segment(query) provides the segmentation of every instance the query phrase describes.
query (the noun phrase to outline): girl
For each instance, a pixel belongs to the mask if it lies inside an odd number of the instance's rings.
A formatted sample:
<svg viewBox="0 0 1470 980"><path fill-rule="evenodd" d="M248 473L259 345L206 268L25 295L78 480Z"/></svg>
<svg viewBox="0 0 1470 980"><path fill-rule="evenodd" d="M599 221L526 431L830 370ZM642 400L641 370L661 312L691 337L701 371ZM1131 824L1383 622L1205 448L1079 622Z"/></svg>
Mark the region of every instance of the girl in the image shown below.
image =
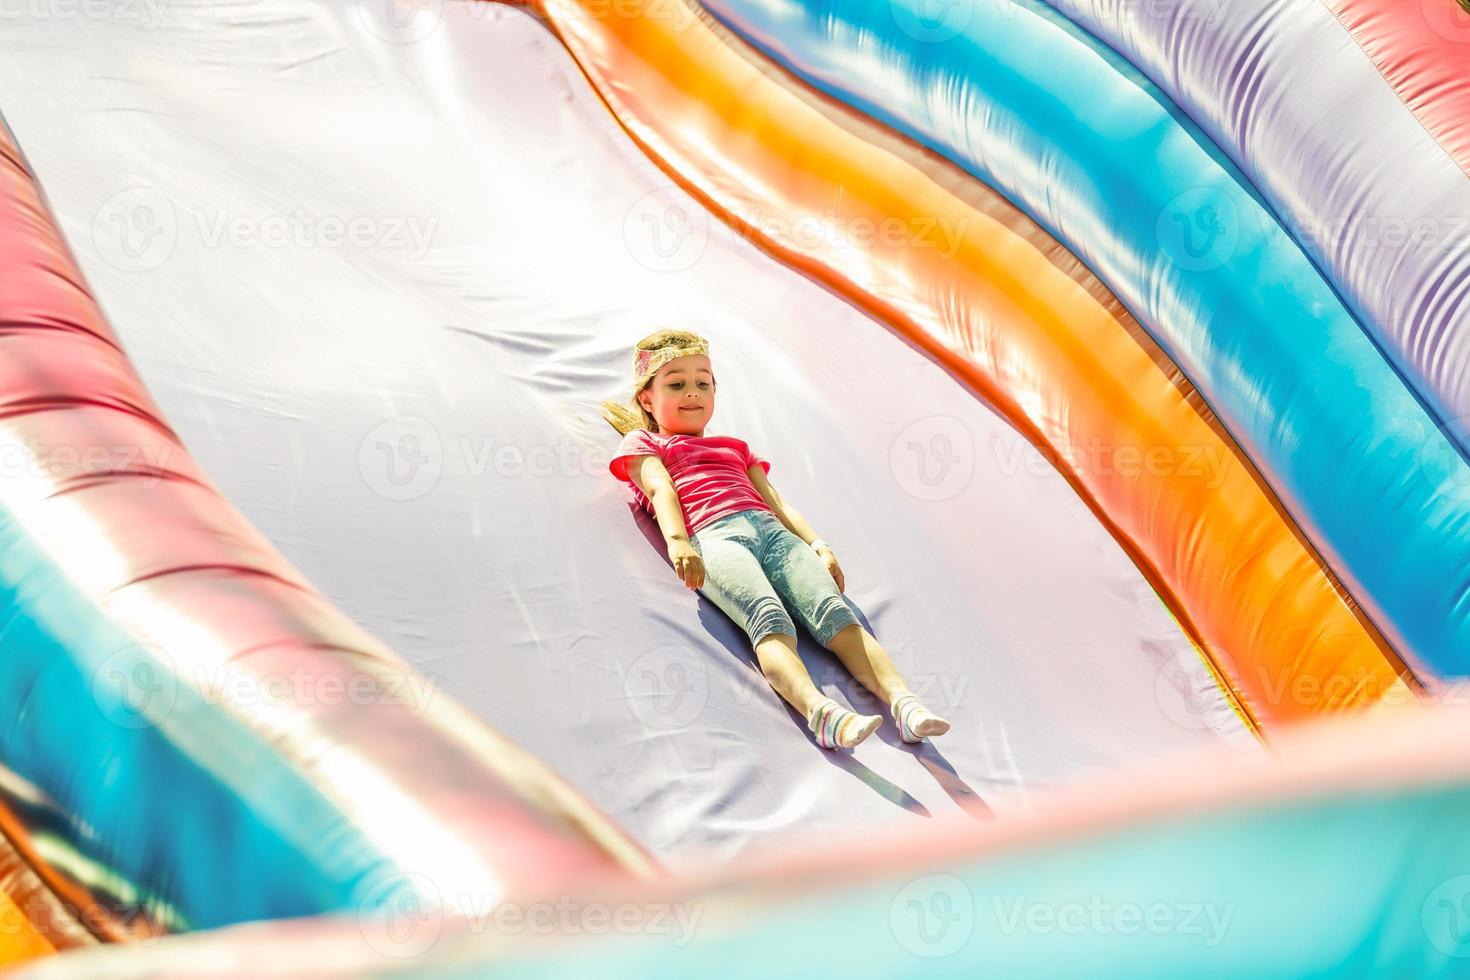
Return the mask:
<svg viewBox="0 0 1470 980"><path fill-rule="evenodd" d="M604 417L624 436L608 468L615 477L631 484L641 505L654 516L664 536L674 570L688 588L698 590L742 627L752 642L760 668L774 690L804 717L822 748L854 747L882 722L881 715L859 715L821 693L798 656L794 623L782 598L820 645L834 652L861 683L888 705L903 741L914 743L949 730L949 723L924 708L874 637L862 627L840 594L845 579L833 551L766 479L771 464L753 454L742 439L704 434L714 410L716 386L706 340L685 330L662 330L639 341L634 358L634 405L603 402Z"/></svg>

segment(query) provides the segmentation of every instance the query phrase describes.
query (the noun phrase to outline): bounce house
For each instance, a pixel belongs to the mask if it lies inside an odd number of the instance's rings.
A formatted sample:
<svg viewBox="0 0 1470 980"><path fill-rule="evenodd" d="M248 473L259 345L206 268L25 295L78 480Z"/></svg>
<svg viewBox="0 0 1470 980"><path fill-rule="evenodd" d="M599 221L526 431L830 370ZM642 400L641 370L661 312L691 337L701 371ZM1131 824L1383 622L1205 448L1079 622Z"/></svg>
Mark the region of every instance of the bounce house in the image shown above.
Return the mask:
<svg viewBox="0 0 1470 980"><path fill-rule="evenodd" d="M0 891L4 975L25 978L855 976L1225 978L1470 976L1470 235L1470 8L1445 0L276 0L85 3L40 0L0 16ZM765 681L737 625L674 576L656 527L607 469L616 438L596 407L626 392L633 342L666 325L707 336L723 393L714 431L742 436L844 559L847 602L953 730L916 746L887 728L849 752L825 751ZM799 652L824 692L857 708L867 693L806 635Z"/></svg>

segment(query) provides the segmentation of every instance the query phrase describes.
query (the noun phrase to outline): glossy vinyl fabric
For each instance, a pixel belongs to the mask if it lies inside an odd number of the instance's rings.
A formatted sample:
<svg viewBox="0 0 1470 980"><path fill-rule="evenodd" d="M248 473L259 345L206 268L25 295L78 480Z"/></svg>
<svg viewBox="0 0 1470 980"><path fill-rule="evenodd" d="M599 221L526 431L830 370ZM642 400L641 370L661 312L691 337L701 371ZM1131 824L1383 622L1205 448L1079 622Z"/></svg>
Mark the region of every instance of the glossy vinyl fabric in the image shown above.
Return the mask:
<svg viewBox="0 0 1470 980"><path fill-rule="evenodd" d="M0 967L5 968L57 952L96 944L96 940L78 921L75 913L66 908L55 893L46 887L8 839L0 838L0 922L5 923L0 935Z"/></svg>
<svg viewBox="0 0 1470 980"><path fill-rule="evenodd" d="M165 931L161 923L151 918L150 910L139 904L129 882L117 875L97 875L88 855L79 847L67 813L37 787L7 769L0 768L0 831L4 837L5 893L15 902L23 919L58 951L101 942L132 942L152 939Z"/></svg>
<svg viewBox="0 0 1470 980"><path fill-rule="evenodd" d="M1183 108L1250 178L1292 234L1329 278L1371 336L1437 417L1451 439L1470 447L1470 180L1453 139L1435 142L1441 130L1470 128L1470 19L1452 0L1323 4L1320 0L1234 0L1204 9L1194 4L1118 4L1112 0L1053 0L1053 5L1127 58ZM1390 87L1375 62L1395 81Z"/></svg>
<svg viewBox="0 0 1470 980"><path fill-rule="evenodd" d="M56 949L26 917L22 908L8 892L0 895L0 915L11 925L0 942L0 967L9 967L55 953ZM0 882L0 889L9 886L12 882L4 880Z"/></svg>
<svg viewBox="0 0 1470 980"><path fill-rule="evenodd" d="M1070 254L998 195L825 99L801 95L787 76L760 70L759 55L671 3L635 17L602 18L590 4L552 3L546 14L624 126L663 166L776 256L828 284L930 352L999 409L1061 468L1192 630L1253 723L1263 725L1403 694L1393 653L1359 617L1189 386L1126 312ZM833 236L797 236L782 229L877 227L894 215L918 215L950 235L944 248L875 242L857 249ZM1124 446L1165 465L1127 466Z"/></svg>
<svg viewBox="0 0 1470 980"><path fill-rule="evenodd" d="M310 622L326 628L348 617L431 683L429 717L467 737L489 725L542 759L668 869L780 849L792 831L925 830L940 822L1024 819L1039 791L1225 741L1250 754L1265 750L1109 529L1011 425L909 342L712 218L631 142L553 35L523 10L447 3L429 32L364 19L372 10L323 1L251 8L248 30L235 7L166 5L154 27L99 17L80 33L61 21L0 20L0 99L121 345L199 469L321 597ZM917 752L886 726L849 757L826 754L762 679L739 628L674 577L659 537L605 465L619 437L595 412L600 399L626 393L631 345L658 321L688 323L710 338L722 390L715 423L772 462L771 479L839 550L853 607L917 685L968 734ZM454 746L433 748L365 711L342 711L338 757L317 767L345 790L368 773L355 765L399 744L427 786L390 798L372 844L410 849L424 820L453 818L482 852L520 847L550 883L566 868L543 837L521 838ZM414 219L430 236L347 249L306 234L267 244L215 228L289 216L298 204L306 217ZM168 251L133 269L111 232L112 196L141 186L178 230ZM697 249L673 264L637 234L653 216L697 221ZM873 703L840 665L803 635L801 651L824 690L854 707ZM414 484L408 463L437 445L438 467ZM1057 289L1076 293L1075 281L1029 263ZM172 603L193 610L203 588Z"/></svg>
<svg viewBox="0 0 1470 980"><path fill-rule="evenodd" d="M751 861L672 882L634 886L592 881L571 894L531 900L524 918L435 919L400 948L423 956L390 957L368 946L352 924L324 918L253 924L165 940L147 949L90 951L17 973L17 980L71 980L98 976L190 980L200 975L243 980L298 969L309 948L314 978L409 977L430 980L494 977L736 977L793 975L793 964L820 962L811 972L860 977L1118 978L1122 980L1337 977L1461 977L1468 945L1452 916L1470 854L1462 817L1470 802L1470 767L1463 754L1442 751L1470 739L1470 717L1462 706L1386 717L1342 716L1284 731L1271 760L1202 752L1055 798L1027 826L943 827L874 849L872 837L797 841L784 859ZM616 929L614 915L636 925ZM533 934L533 915L546 926Z"/></svg>
<svg viewBox="0 0 1470 980"><path fill-rule="evenodd" d="M71 479L72 487L54 485L36 453L34 466L11 468L0 518L0 575L5 583L3 629L4 755L7 766L48 793L73 819L74 846L120 882L153 921L184 928L344 906L357 882L382 868L383 858L353 835L332 842L321 795L260 742L186 688L182 705L153 704L157 716L129 712L126 683L146 691L168 667L95 606L83 575L103 575L140 556L69 543L60 535L43 544L26 520L49 503L53 509L96 499L103 482ZM6 324L0 370L5 443L11 456L27 448L101 445L89 427L109 428L118 445L159 444L172 435L152 422L152 408L82 289L7 132L0 145L4 184L0 247L8 273L0 290L0 317ZM294 812L293 829L265 817L265 793ZM155 805L175 793L175 821L156 820ZM53 548L86 563L69 576ZM260 866L280 868L275 882L252 877ZM308 857L301 848L331 843L331 855ZM88 534L87 509L73 511L75 529ZM142 471L112 477L123 488ZM197 746L181 737L193 725ZM311 843L296 837L297 828L309 831Z"/></svg>
<svg viewBox="0 0 1470 980"><path fill-rule="evenodd" d="M1455 163L1470 177L1470 45L1470 7L1457 0L1422 0L1416 3L1399 3L1394 0L1322 0L1370 57L1394 91Z"/></svg>
<svg viewBox="0 0 1470 980"><path fill-rule="evenodd" d="M918 1L711 0L708 10L799 76L949 156L1015 201L1097 272L1192 381L1362 607L1422 676L1457 677L1470 671L1470 467L1241 174L1161 91L1110 50L1042 3L986 0L945 9L963 11L955 24L927 22Z"/></svg>
<svg viewBox="0 0 1470 980"><path fill-rule="evenodd" d="M644 869L648 857L545 769L444 700L432 701L406 680L411 669L339 613L223 498L188 454L133 371L57 232L8 129L0 142L0 433L8 465L0 490L0 704L0 759L65 815L58 843L34 851L54 881L84 879L165 930L203 928L249 919L368 908L402 898L429 901L451 887L493 896L620 861Z"/></svg>
<svg viewBox="0 0 1470 980"><path fill-rule="evenodd" d="M1057 460L1086 438L1229 448L1198 394L1093 277L1034 225L958 173L720 47L719 36L601 17L595 3L551 12L594 84L528 16L489 5L432 4L428 31L367 7L309 3L161 8L161 23L0 21L0 94L78 253L74 264L38 205L13 222L40 255L5 255L31 278L2 317L8 425L32 425L40 448L131 439L151 466L74 478L35 468L3 482L8 719L0 756L38 778L21 818L39 839L78 813L103 819L33 852L107 896L132 894L165 929L318 906L348 913L59 957L32 975L399 975L780 973L815 948L858 973L1185 976L1367 971L1433 976L1454 964L1420 917L1446 869L1463 863L1465 790L1464 713L1356 712L1311 735L1288 725L1265 754L1139 571L1191 587L1242 675L1272 662L1293 683L1360 672L1363 690L1251 706L1270 722L1403 694L1376 639L1237 456L1226 458L1227 502L1088 469L1034 466L1017 428ZM850 758L823 754L756 677L737 629L674 583L656 534L604 471L613 436L593 410L626 383L628 343L662 317L711 334L724 388L721 419L773 461L772 479L841 547L854 605L967 734L914 751L876 737ZM968 895L990 917L996 895L1061 905L1106 893L1131 906L1197 902L1202 884L1240 917L1221 950L1188 933L1129 944L976 924L941 958L894 911ZM255 679L307 667L310 679L432 680L402 706L239 705L181 686L139 735L119 695L139 669L210 668L212 655L255 664ZM589 912L694 895L707 916L693 944L573 942L570 930L519 942L482 921L457 938L445 907L469 896L481 911L578 898ZM920 199L953 218L972 293L899 262L898 249L802 248L803 210L852 198L841 229ZM211 218L275 216L296 201L328 215L440 221L419 254L383 242L338 252L326 240L210 240ZM650 857L486 721L546 759L641 840L700 874L642 883ZM936 494L904 454L942 438L972 457L965 483ZM109 217L176 221L168 255L118 251ZM744 238L713 222L618 130L593 88L688 187L725 208ZM404 900L407 934L369 934L353 911ZM640 230L702 228L685 263ZM803 642L819 684L856 704L855 686ZM425 453L438 439L431 486L380 462ZM1204 588L1233 565L1258 585L1278 575L1277 606L1229 579ZM767 249L885 320L877 323L759 250ZM1228 612L1298 630L1295 641L1233 626ZM59 294L86 308L93 290L110 317L32 304ZM109 201L144 189L147 214ZM958 303L984 316L935 315Z"/></svg>

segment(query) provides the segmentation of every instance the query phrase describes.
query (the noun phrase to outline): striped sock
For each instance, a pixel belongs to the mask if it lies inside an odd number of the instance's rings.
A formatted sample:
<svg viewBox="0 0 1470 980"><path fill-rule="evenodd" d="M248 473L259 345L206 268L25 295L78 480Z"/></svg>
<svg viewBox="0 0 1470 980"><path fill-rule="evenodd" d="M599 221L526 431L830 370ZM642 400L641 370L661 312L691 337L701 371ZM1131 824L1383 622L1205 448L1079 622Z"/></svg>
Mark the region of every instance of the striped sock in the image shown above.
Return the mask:
<svg viewBox="0 0 1470 980"><path fill-rule="evenodd" d="M815 706L808 718L808 727L814 734L819 745L825 748L852 747L863 741L882 723L881 715L861 715L843 707L830 696Z"/></svg>
<svg viewBox="0 0 1470 980"><path fill-rule="evenodd" d="M895 698L889 708L899 729L901 739L905 742L912 743L920 742L927 736L943 734L949 730L950 722L932 713L920 703L916 695L909 693L904 693Z"/></svg>

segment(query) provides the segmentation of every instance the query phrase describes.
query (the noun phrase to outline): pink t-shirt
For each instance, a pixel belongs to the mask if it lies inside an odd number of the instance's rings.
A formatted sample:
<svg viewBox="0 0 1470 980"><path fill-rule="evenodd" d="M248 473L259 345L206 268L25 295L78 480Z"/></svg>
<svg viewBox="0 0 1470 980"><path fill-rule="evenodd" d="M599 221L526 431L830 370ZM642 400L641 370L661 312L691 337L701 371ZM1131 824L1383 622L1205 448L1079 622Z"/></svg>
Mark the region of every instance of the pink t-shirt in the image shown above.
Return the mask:
<svg viewBox="0 0 1470 980"><path fill-rule="evenodd" d="M657 455L670 473L681 506L686 529L691 536L706 524L736 511L753 508L768 511L772 510L750 480L747 467L759 464L768 474L770 462L753 455L745 441L729 436L699 436L659 433L638 427L625 435L608 466L612 474L632 487L637 500L648 513L655 516L651 502L629 477L628 466L632 457L639 455Z"/></svg>

